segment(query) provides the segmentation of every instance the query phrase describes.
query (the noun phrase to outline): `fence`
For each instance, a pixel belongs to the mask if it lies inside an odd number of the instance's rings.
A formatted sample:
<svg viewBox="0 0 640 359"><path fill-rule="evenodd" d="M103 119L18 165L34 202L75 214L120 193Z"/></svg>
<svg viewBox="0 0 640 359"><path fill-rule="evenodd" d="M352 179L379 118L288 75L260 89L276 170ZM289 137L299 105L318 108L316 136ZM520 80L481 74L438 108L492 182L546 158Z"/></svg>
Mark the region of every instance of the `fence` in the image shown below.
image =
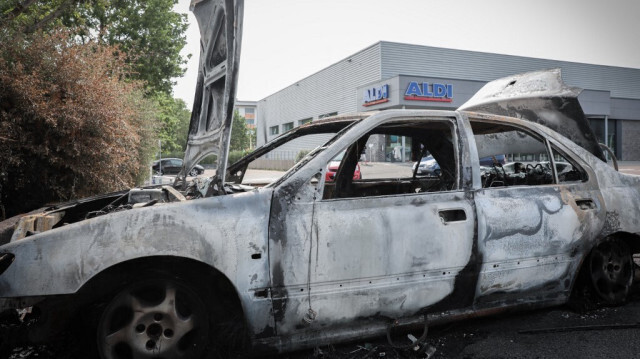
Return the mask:
<svg viewBox="0 0 640 359"><path fill-rule="evenodd" d="M282 150L280 151L276 150L266 154L250 163L249 168L253 169L274 170L280 170L285 171L291 168L296 162L296 157L299 151L288 151Z"/></svg>

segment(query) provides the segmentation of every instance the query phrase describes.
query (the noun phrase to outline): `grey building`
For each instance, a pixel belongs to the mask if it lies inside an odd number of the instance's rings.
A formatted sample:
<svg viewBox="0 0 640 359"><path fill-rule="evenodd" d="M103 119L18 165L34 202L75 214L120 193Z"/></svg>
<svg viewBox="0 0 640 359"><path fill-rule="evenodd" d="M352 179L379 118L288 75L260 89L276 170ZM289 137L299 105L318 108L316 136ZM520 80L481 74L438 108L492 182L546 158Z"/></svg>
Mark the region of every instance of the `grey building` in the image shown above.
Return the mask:
<svg viewBox="0 0 640 359"><path fill-rule="evenodd" d="M543 69L561 68L564 80L567 84L585 89L578 98L599 140L613 149L620 160L640 160L640 69L616 67L450 49L380 41L259 101L257 123L258 146L296 126L334 114L395 108L455 109L464 103L488 81L514 74ZM321 143L315 143L296 144L288 150L293 153L303 149L310 149Z"/></svg>

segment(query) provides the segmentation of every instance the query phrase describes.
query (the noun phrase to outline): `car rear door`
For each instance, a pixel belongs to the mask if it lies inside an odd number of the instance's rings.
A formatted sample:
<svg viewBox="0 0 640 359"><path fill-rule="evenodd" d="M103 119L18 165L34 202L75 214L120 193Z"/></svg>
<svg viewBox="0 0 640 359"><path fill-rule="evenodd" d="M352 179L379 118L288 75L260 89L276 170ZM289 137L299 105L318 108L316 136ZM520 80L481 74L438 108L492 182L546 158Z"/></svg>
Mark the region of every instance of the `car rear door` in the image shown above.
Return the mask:
<svg viewBox="0 0 640 359"><path fill-rule="evenodd" d="M551 146L543 136L527 127L472 120L470 125L474 130L479 157L490 157L500 152L515 163L526 164L526 173L505 172L498 164L482 173L474 197L477 210L479 251L483 260L477 288L476 308L483 308L530 302L562 303L569 293L580 263L583 241L594 236L593 230L601 223L602 199L593 175L587 166L560 150L561 144ZM547 164L549 160L572 163L576 171L573 177L560 180ZM512 140L510 136L499 137L512 130L521 132ZM493 180L487 172L497 173Z"/></svg>

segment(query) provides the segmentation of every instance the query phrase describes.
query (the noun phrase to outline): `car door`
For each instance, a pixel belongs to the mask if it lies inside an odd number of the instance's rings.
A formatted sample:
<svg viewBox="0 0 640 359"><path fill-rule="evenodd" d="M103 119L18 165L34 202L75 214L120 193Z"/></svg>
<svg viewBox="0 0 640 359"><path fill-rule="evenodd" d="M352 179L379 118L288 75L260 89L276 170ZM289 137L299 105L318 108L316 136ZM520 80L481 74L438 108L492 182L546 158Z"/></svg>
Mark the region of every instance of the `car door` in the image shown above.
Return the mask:
<svg viewBox="0 0 640 359"><path fill-rule="evenodd" d="M393 164L408 171L409 176L371 176L371 166L360 166L362 180L353 180L353 172L360 154L359 148L371 148L359 142L362 138L376 136L392 136L390 129L395 123L379 125L382 134L369 133L350 144L334 181L324 182L327 163L343 149L332 147L317 165L317 177L311 178L295 191L286 185L276 190L270 228L270 256L276 326L279 335L291 335L309 330L352 324L370 325L377 320L389 324L393 318L409 317L438 308L463 307L472 305L477 271L474 252L475 213L472 198L461 186L456 119L439 119L432 138L448 138L448 156L440 155L451 163L441 163L451 180L450 186L434 188L423 192L412 186L420 182L411 176L411 162L398 164L382 162L373 165L388 168ZM397 124L403 129L397 136L407 136L415 130L427 132L431 128L427 120L415 120ZM338 194L331 186L339 186L342 180L354 189L350 193ZM356 159L349 165L346 158Z"/></svg>
<svg viewBox="0 0 640 359"><path fill-rule="evenodd" d="M167 159L162 161L162 170L163 174L172 175L176 174L180 171L182 163L182 161L181 160L173 159Z"/></svg>
<svg viewBox="0 0 640 359"><path fill-rule="evenodd" d="M531 302L563 302L569 293L581 259L579 250L584 239L593 236L593 228L599 228L602 205L602 198L587 167L579 164L579 160L559 150L559 145L551 146L544 137L528 128L505 123L478 121L471 119L471 126L474 132L479 158L491 158L500 153L509 159L507 166L526 170L506 172L499 163L489 167L481 167L480 182L474 196L477 210L478 222L478 245L483 261L477 288L476 308L480 308ZM549 162L571 162L575 171L573 175L559 179Z"/></svg>

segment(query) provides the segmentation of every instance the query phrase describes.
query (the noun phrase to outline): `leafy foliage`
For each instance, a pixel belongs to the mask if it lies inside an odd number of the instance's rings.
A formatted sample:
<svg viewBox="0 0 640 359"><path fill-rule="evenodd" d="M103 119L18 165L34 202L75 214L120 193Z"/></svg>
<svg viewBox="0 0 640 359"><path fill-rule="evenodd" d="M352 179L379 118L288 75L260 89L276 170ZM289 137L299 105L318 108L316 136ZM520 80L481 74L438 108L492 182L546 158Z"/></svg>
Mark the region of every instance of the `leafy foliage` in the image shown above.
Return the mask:
<svg viewBox="0 0 640 359"><path fill-rule="evenodd" d="M0 31L0 159L0 206L4 206L6 216L24 212L47 202L64 200L126 188L138 183L148 172L148 166L154 151L154 132L157 126L156 113L152 102L144 98L144 89L140 82L121 80L129 75L124 55L114 56L118 49L96 41L74 42L66 32L55 32L49 35L39 34L28 41L12 31Z"/></svg>
<svg viewBox="0 0 640 359"><path fill-rule="evenodd" d="M228 157L228 164L230 165L236 162L249 153L247 152L249 151L237 150L233 150L229 152Z"/></svg>
<svg viewBox="0 0 640 359"><path fill-rule="evenodd" d="M162 142L162 153L183 153L176 157L182 157L186 146L190 121L191 113L187 108L183 100L174 98L162 92L154 93L153 99L157 104L159 110L158 115L158 119L162 125L159 130L158 137Z"/></svg>
<svg viewBox="0 0 640 359"><path fill-rule="evenodd" d="M183 75L186 61L179 53L186 43L185 31L188 25L186 14L179 14L173 11L173 6L178 0L6 0L0 3L0 22L18 32L31 33L40 30L49 32L62 26L73 30L73 34L83 41L90 41L96 38L102 42L112 45L118 45L133 70L125 75L145 82L148 93L160 91L170 95L173 83L170 79Z"/></svg>
<svg viewBox="0 0 640 359"><path fill-rule="evenodd" d="M240 116L237 110L234 113L232 123L230 145L230 151L243 151L249 148L249 137L250 135L246 125L246 121L244 117ZM229 163L233 163L230 160Z"/></svg>
<svg viewBox="0 0 640 359"><path fill-rule="evenodd" d="M295 163L297 163L305 157L310 151L311 150L301 150L296 154L295 159Z"/></svg>

